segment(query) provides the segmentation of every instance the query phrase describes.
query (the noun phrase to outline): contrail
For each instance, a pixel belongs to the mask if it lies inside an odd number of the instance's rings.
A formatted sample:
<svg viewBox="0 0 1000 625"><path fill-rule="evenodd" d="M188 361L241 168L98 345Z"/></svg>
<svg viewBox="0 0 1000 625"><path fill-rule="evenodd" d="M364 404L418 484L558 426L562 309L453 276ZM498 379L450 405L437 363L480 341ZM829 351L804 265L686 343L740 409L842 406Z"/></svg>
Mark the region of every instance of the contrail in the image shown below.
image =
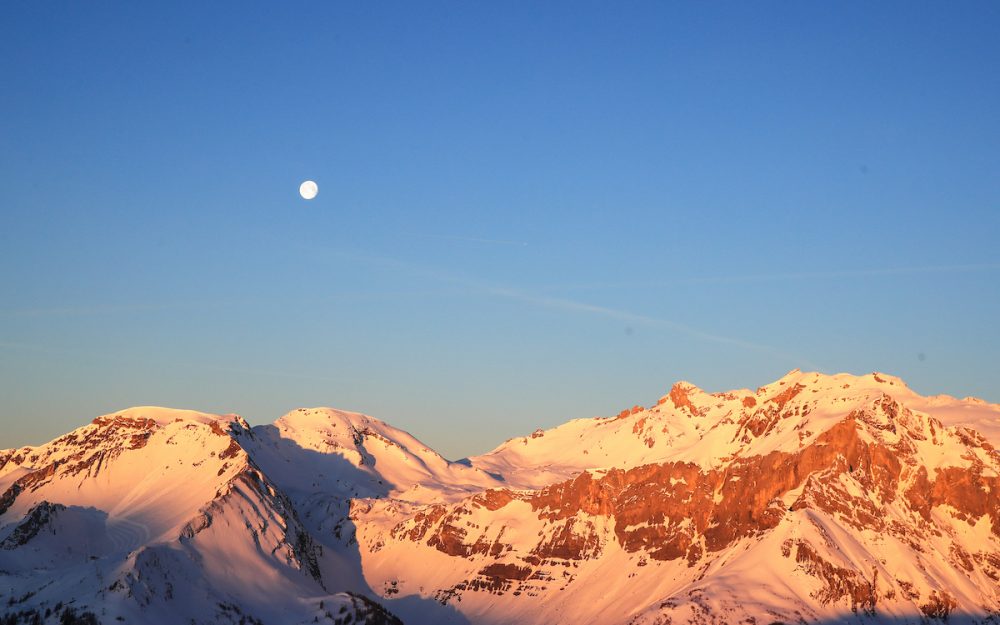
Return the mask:
<svg viewBox="0 0 1000 625"><path fill-rule="evenodd" d="M768 353L820 371L825 368L771 346L710 332L668 319L639 314L630 311L601 306L575 300L534 294L523 290L495 285L445 272L427 268L390 258L358 254L342 251L324 250L340 257L408 273L413 276L458 285L478 293L521 301L536 306L594 315L626 322L661 327L702 340L735 346L750 350Z"/></svg>
<svg viewBox="0 0 1000 625"><path fill-rule="evenodd" d="M824 368L771 346L709 332L668 319L639 314L624 310L610 308L569 299L535 295L516 290L496 287L483 287L483 291L497 296L509 298L544 307L586 313L626 322L661 327L702 340L735 346L750 350L769 353L817 370L824 370Z"/></svg>
<svg viewBox="0 0 1000 625"><path fill-rule="evenodd" d="M591 290L619 288L653 288L689 284L693 285L740 282L759 282L814 279L826 279L929 274L986 271L1000 269L1000 263L983 263L977 264L939 265L929 266L877 268L819 271L712 276L683 278L651 282L614 282L553 285L547 288L566 290Z"/></svg>

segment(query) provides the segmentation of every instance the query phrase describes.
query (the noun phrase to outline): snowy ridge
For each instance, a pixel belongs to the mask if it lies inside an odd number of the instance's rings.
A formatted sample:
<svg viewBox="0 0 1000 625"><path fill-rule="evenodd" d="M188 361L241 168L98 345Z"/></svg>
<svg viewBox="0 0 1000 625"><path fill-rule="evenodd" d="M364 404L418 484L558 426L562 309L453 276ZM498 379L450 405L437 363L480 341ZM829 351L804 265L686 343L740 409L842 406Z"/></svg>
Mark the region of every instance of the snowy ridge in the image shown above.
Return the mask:
<svg viewBox="0 0 1000 625"><path fill-rule="evenodd" d="M258 426L254 431L261 444L254 455L278 481L291 490L336 493L342 496L359 497L390 496L396 500L435 501L442 497L457 496L500 485L500 481L481 470L448 461L409 434L370 416L328 408L297 409L281 417L272 426Z"/></svg>
<svg viewBox="0 0 1000 625"><path fill-rule="evenodd" d="M978 622L996 618L1000 604L1000 472L1000 458L989 439L970 428L945 426L933 406L890 375L833 376L795 371L760 389L711 394L680 382L655 407L626 409L616 417L580 420L507 442L471 464L504 475L511 488L491 490L463 501L401 511L388 502L365 508L358 537L369 554L363 567L372 586L428 595L458 607L474 623L594 622L598 623L785 622L890 618L903 622L962 615ZM965 425L991 420L996 407L979 402L960 402Z"/></svg>
<svg viewBox="0 0 1000 625"><path fill-rule="evenodd" d="M946 396L924 398L913 392L898 378L877 372L860 377L847 374L827 375L793 370L777 381L752 391L745 389L710 394L687 382L679 382L653 406L646 408L637 405L614 416L575 420L548 430L539 430L528 436L512 439L489 453L470 459L473 466L503 475L512 486L538 488L559 479L568 478L584 470L605 467L625 468L667 461L692 462L706 468L720 465L734 455L759 455L778 450L792 451L851 411L861 409L883 396L905 403L909 409L929 414L946 425L959 425L976 429L995 445L1000 445L1000 406L973 399L959 400ZM768 426L778 412L794 412L801 419L778 420L763 438L753 431Z"/></svg>
<svg viewBox="0 0 1000 625"><path fill-rule="evenodd" d="M999 406L973 399L918 395L895 376L795 372L761 388L711 394L683 381L651 407L632 407L612 417L580 419L508 441L489 454L451 463L409 434L367 415L326 408L296 409L269 425L251 427L240 417L141 406L102 417L45 445L0 451L0 597L10 614L42 615L61 603L93 614L101 622L348 623L427 623L576 623L658 625L668 623L945 621L993 623L1000 620L1000 501Z"/></svg>
<svg viewBox="0 0 1000 625"><path fill-rule="evenodd" d="M136 408L95 419L92 423L38 448L26 448L1 457L0 475L9 476L0 505L0 568L10 611L39 610L72 601L78 609L92 612L102 621L234 623L263 621L282 622L297 613L302 623L320 617L331 623L349 616L361 623L364 613L389 624L393 618L367 599L326 591L318 559L322 552L302 525L292 502L257 468L242 446L254 443L253 432L242 418L166 409Z"/></svg>

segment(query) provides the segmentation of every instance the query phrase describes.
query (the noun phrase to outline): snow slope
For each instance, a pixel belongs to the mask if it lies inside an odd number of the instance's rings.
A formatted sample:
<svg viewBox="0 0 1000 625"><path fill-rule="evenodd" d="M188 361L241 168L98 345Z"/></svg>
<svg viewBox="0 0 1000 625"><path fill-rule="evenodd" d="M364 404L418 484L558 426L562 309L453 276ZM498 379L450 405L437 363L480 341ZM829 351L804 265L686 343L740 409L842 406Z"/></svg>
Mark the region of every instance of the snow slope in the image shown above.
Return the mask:
<svg viewBox="0 0 1000 625"><path fill-rule="evenodd" d="M652 407L633 406L612 417L573 420L557 427L510 440L482 456L470 458L472 466L503 476L512 487L536 488L577 474L584 470L605 467L625 468L666 461L692 462L706 468L719 465L733 455L756 455L778 450L792 451L851 411L861 409L884 395L903 403L910 409L930 415L946 425L966 426L978 431L995 445L1000 445L1000 406L971 398L959 400L946 396L923 398L908 388L899 378L879 373L865 375L806 373L795 369L777 381L754 390L741 389L722 393L708 393L687 382L679 382ZM750 430L771 420L787 406L801 418L779 420L765 437L746 436ZM755 415L754 421L747 425L745 415Z"/></svg>
<svg viewBox="0 0 1000 625"><path fill-rule="evenodd" d="M261 444L254 448L254 457L282 486L290 490L339 494L344 497L383 497L424 502L465 495L482 489L502 485L500 481L481 470L447 460L407 433L366 415L327 408L297 409L280 418L271 425L254 427L254 433Z"/></svg>
<svg viewBox="0 0 1000 625"><path fill-rule="evenodd" d="M105 416L46 445L3 453L0 473L8 481L0 502L0 588L10 611L45 610L64 603L95 614L101 621L222 623L312 621L315 616L334 623L350 614L357 623L368 613L377 623L382 609L364 598L327 591L317 560L322 552L300 522L291 501L255 466L241 445L254 439L249 426L238 417L154 408L136 408Z"/></svg>
<svg viewBox="0 0 1000 625"><path fill-rule="evenodd" d="M879 617L902 622L961 615L983 623L1000 609L1000 458L989 439L963 426L989 423L997 408L977 401L947 402L963 416L962 427L948 427L937 417L939 405L916 394L898 379L884 374L831 376L795 371L760 389L711 394L680 382L655 407L627 409L616 417L580 420L510 441L470 463L503 476L509 486L457 501L401 511L390 502L377 502L358 514L365 574L373 588L432 597L455 606L474 623L633 623L841 621Z"/></svg>
<svg viewBox="0 0 1000 625"><path fill-rule="evenodd" d="M627 624L774 622L923 622L958 618L987 623L1000 618L1000 406L969 398L922 397L893 376L793 372L764 387L711 394L681 381L652 407L632 407L611 418L579 419L506 442L489 454L451 463L407 433L366 415L325 408L296 409L271 424L252 427L238 417L143 406L104 416L45 445L0 451L0 601L8 614L57 622L66 606L104 622L339 623L424 623Z"/></svg>

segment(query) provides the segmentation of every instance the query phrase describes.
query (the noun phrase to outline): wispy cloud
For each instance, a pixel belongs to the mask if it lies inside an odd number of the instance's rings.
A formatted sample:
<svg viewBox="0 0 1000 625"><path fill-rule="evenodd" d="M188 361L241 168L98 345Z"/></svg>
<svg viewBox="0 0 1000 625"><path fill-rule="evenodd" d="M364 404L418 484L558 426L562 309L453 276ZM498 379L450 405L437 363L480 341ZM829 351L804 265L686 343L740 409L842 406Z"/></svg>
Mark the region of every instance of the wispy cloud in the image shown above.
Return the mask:
<svg viewBox="0 0 1000 625"><path fill-rule="evenodd" d="M664 328L671 331L709 342L731 345L749 350L772 354L794 363L798 366L804 366L812 369L823 370L820 366L772 346L707 331L668 319L640 314L621 309L611 308L570 299L533 294L513 289L494 287L483 287L482 291L498 296L517 300L537 306L599 316L638 325Z"/></svg>
<svg viewBox="0 0 1000 625"><path fill-rule="evenodd" d="M734 274L711 276L676 277L668 280L636 282L599 282L551 285L549 288L560 290L589 290L639 288L645 289L677 285L688 285L730 283L772 282L823 279L862 278L930 274L964 273L1000 270L1000 263L981 263L974 264L934 265L926 266L871 268L840 270L762 273L758 274Z"/></svg>
<svg viewBox="0 0 1000 625"><path fill-rule="evenodd" d="M0 309L0 316L15 317L52 317L75 316L91 316L167 310L184 307L176 304L125 304L123 305L98 305L94 306L82 305L75 305L6 309Z"/></svg>
<svg viewBox="0 0 1000 625"><path fill-rule="evenodd" d="M528 242L524 241L500 239L484 238L468 236L419 233L403 232L402 235L407 237L423 239L430 239L465 242L522 247L528 247Z"/></svg>
<svg viewBox="0 0 1000 625"><path fill-rule="evenodd" d="M390 258L360 254L340 250L332 252L336 256L406 273L412 276L463 287L474 293L515 300L534 306L602 317L632 324L657 327L705 341L730 345L749 350L771 354L796 364L818 370L825 370L820 366L772 346L701 329L661 317L641 314L623 309L613 308L567 298L548 296L516 288L502 286L475 279Z"/></svg>
<svg viewBox="0 0 1000 625"><path fill-rule="evenodd" d="M0 341L0 349L32 351L47 353L65 354L67 351L40 345L18 342L6 341Z"/></svg>
<svg viewBox="0 0 1000 625"><path fill-rule="evenodd" d="M72 358L78 363L81 357L86 361L113 362L119 365L124 364L131 366L149 366L151 361L127 355L109 353L102 351L9 341L0 341L0 350L33 352ZM328 382L340 382L337 377L318 375L312 373L219 364L201 361L190 361L166 360L159 358L155 360L157 365L179 369L228 372L248 375Z"/></svg>
<svg viewBox="0 0 1000 625"><path fill-rule="evenodd" d="M79 317L125 315L169 311L202 311L213 309L237 308L260 305L262 299L258 296L253 297L232 297L209 300L193 300L184 302L170 303L99 305L89 305L85 304L22 308L0 309L0 317L16 318ZM325 303L333 301L390 300L403 298L436 296L448 291L444 289L398 289L394 290L360 290L335 292L318 295L313 295L297 300L302 303Z"/></svg>

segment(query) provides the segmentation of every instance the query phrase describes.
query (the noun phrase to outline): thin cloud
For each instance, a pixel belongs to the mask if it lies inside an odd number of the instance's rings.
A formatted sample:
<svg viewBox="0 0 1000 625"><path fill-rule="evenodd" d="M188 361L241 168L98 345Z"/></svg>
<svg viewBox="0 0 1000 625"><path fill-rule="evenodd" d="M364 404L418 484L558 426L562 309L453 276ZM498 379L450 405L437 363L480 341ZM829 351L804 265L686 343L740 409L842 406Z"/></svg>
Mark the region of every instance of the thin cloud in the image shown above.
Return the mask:
<svg viewBox="0 0 1000 625"><path fill-rule="evenodd" d="M221 371L267 377L275 377L326 382L334 383L344 381L334 377L295 372L243 367L238 367L200 363L187 363L182 366L206 370Z"/></svg>
<svg viewBox="0 0 1000 625"><path fill-rule="evenodd" d="M747 282L792 281L794 280L854 278L945 273L954 273L988 271L1000 269L1000 263L983 263L977 264L937 265L929 266L876 268L845 270L748 274L679 278L669 280L642 282L609 282L554 285L548 288L563 290L592 290L622 288L654 288L667 286Z"/></svg>
<svg viewBox="0 0 1000 625"><path fill-rule="evenodd" d="M665 318L648 316L624 310L595 305L570 299L536 295L512 289L496 288L483 288L484 292L503 297L514 299L542 307L589 314L625 322L663 328L709 342L731 345L754 351L769 353L813 369L824 370L819 366L771 346L709 332Z"/></svg>
<svg viewBox="0 0 1000 625"><path fill-rule="evenodd" d="M195 300L181 303L163 304L129 304L96 306L72 305L11 309L0 309L0 317L44 318L49 317L78 317L158 312L165 311L192 311L212 309L237 308L260 304L261 297L244 297L240 298L225 298L214 300ZM333 293L299 300L304 303L322 303L349 300L353 301L386 299L387 300L409 297L429 297L448 292L442 289L403 290L385 291L349 291Z"/></svg>
<svg viewBox="0 0 1000 625"><path fill-rule="evenodd" d="M202 362L170 361L160 359L155 362L162 366L167 366L179 369L197 369L211 371L221 371L266 377L275 377L327 382L339 382L337 378L308 373L226 365ZM124 356L95 351L44 345L5 341L0 341L0 350L29 351L67 357L83 357L93 361L112 361L117 364L142 365L148 365L151 361L128 356Z"/></svg>
<svg viewBox="0 0 1000 625"><path fill-rule="evenodd" d="M403 232L402 235L413 238L430 239L444 240L465 242L522 247L527 247L528 243L524 241L485 238L466 236Z"/></svg>
<svg viewBox="0 0 1000 625"><path fill-rule="evenodd" d="M16 342L4 341L0 341L0 349L19 350L33 351L49 353L66 354L66 350L57 349L39 345Z"/></svg>
<svg viewBox="0 0 1000 625"><path fill-rule="evenodd" d="M477 293L520 301L534 306L592 315L625 322L663 328L698 339L771 354L804 366L818 370L826 369L772 346L703 330L665 318L645 315L621 309L607 307L571 299L534 294L520 289L505 287L389 258L358 254L338 250L331 252L336 256L407 273L413 276L460 286Z"/></svg>
<svg viewBox="0 0 1000 625"><path fill-rule="evenodd" d="M17 317L42 317L81 316L101 315L156 311L181 308L185 306L180 305L152 304L129 304L125 305L79 306L68 306L46 307L11 309L0 309L0 316Z"/></svg>

